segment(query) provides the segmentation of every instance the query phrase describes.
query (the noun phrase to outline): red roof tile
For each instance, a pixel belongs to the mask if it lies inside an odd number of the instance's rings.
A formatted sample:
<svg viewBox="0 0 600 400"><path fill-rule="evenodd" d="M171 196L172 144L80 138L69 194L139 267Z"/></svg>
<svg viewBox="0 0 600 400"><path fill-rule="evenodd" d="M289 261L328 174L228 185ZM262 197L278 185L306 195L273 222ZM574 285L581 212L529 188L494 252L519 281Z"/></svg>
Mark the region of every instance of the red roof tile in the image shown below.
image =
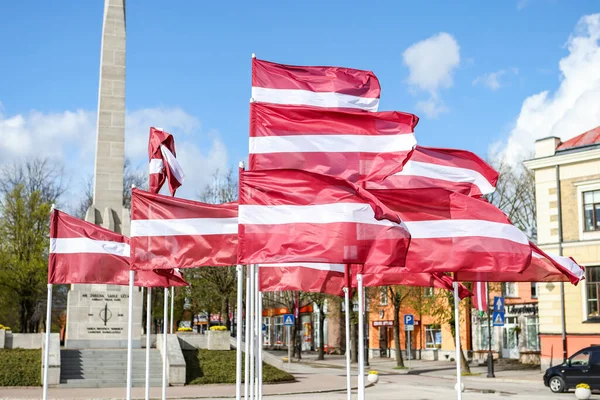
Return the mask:
<svg viewBox="0 0 600 400"><path fill-rule="evenodd" d="M559 145L557 149L558 151L563 150L595 144L600 143L600 126L584 133L564 142Z"/></svg>

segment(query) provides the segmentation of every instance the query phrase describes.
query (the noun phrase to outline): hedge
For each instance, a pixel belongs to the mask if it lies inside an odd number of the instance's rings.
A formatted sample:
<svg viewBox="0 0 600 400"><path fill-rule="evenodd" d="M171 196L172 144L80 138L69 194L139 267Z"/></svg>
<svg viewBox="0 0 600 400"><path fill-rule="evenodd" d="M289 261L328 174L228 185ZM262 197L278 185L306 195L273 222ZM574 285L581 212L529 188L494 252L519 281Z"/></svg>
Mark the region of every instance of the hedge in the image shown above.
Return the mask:
<svg viewBox="0 0 600 400"><path fill-rule="evenodd" d="M41 349L0 349L0 386L41 386L41 358L42 356Z"/></svg>

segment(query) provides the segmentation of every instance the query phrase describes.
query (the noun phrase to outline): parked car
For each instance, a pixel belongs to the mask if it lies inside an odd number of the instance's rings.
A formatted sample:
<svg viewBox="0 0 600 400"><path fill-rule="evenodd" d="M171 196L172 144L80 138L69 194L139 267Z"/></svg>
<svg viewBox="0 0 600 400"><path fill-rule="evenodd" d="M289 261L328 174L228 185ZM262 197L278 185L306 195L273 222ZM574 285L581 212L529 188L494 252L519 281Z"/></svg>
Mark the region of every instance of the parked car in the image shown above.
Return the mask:
<svg viewBox="0 0 600 400"><path fill-rule="evenodd" d="M548 368L544 375L544 383L553 393L560 393L576 387L579 383L585 383L589 385L592 390L596 389L600 389L600 346L592 346L581 350L570 357L564 362L558 365Z"/></svg>

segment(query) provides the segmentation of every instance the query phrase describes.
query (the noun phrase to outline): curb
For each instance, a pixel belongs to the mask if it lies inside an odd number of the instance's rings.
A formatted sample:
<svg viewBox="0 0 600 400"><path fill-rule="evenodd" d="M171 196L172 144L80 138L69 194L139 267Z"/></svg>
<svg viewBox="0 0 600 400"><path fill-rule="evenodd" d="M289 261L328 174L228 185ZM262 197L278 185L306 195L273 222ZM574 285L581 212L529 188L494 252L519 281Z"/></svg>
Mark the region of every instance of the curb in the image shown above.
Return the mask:
<svg viewBox="0 0 600 400"><path fill-rule="evenodd" d="M473 376L463 376L462 379L463 382L471 381L486 382L514 383L523 383L527 384L538 383L543 386L543 380L520 379L508 378L492 378ZM440 375L424 374L419 375L424 376L444 379L451 380L455 380L457 376L453 375Z"/></svg>

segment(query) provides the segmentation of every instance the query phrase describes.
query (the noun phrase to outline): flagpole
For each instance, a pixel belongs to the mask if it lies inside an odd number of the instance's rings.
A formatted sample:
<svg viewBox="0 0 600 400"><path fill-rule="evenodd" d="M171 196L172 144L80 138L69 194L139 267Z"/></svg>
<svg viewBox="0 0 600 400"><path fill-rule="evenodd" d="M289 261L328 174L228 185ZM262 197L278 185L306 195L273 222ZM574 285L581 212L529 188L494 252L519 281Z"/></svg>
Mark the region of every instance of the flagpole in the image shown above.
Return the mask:
<svg viewBox="0 0 600 400"><path fill-rule="evenodd" d="M170 291L170 320L169 331L172 335L173 334L174 326L174 300L174 287L171 287Z"/></svg>
<svg viewBox="0 0 600 400"><path fill-rule="evenodd" d="M254 277L254 287L255 315L255 334L254 338L255 354L254 379L254 395L255 399L259 399L259 385L260 387L259 378L260 371L259 360L259 355L260 351L259 342L260 334L261 330L259 312L259 303L260 299L258 287L258 265L255 264Z"/></svg>
<svg viewBox="0 0 600 400"><path fill-rule="evenodd" d="M132 380L132 348L133 314L133 305L134 283L135 271L131 270L129 272L129 289L128 318L128 327L127 350L127 384L126 399L131 400Z"/></svg>
<svg viewBox="0 0 600 400"><path fill-rule="evenodd" d="M163 362L162 374L163 372L162 381L162 400L166 400L167 376L167 359L168 355L167 342L167 334L168 312L168 308L169 288L165 286L164 290L163 313Z"/></svg>
<svg viewBox="0 0 600 400"><path fill-rule="evenodd" d="M459 283L456 281L453 282L454 290L454 301L455 323L455 350L457 378L457 381L455 389L457 392L457 400L462 400L461 364L460 335L459 300Z"/></svg>
<svg viewBox="0 0 600 400"><path fill-rule="evenodd" d="M236 319L236 400L241 400L242 367L242 338L241 329L243 324L242 319L243 312L242 311L243 303L242 299L243 293L243 266L238 264L236 268L237 274L237 296Z"/></svg>
<svg viewBox="0 0 600 400"><path fill-rule="evenodd" d="M349 294L349 288L343 288L344 293L345 305L345 328L346 350L346 369L347 391L347 400L351 400L352 396L351 391L351 357L350 353L351 349L350 328L350 317Z"/></svg>
<svg viewBox="0 0 600 400"><path fill-rule="evenodd" d="M258 301L257 305L258 311L258 323L257 323L259 330L258 335L257 346L257 350L258 358L257 356L258 382L258 399L262 400L263 372L263 367L262 362L263 358L262 354L263 348L263 341L262 318L262 304L263 294L259 289L258 294ZM257 284L257 289L259 286Z"/></svg>
<svg viewBox="0 0 600 400"><path fill-rule="evenodd" d="M364 340L364 298L363 287L362 274L357 274L359 311L358 312L358 327L359 331L358 344L358 363L359 361L358 370L358 400L365 400L365 392L364 369L364 346L360 344L362 344Z"/></svg>
<svg viewBox="0 0 600 400"><path fill-rule="evenodd" d="M489 306L490 302L489 287L489 282L486 282L486 299L487 313L488 335L488 360L487 365L488 369L487 378L495 378L493 360L492 346L491 325L491 319Z"/></svg>
<svg viewBox="0 0 600 400"><path fill-rule="evenodd" d="M49 358L49 354L51 331L51 320L52 298L52 290L53 286L50 282L47 286L47 300L46 321L45 344L44 351L43 368L43 400L47 400L48 384Z"/></svg>
<svg viewBox="0 0 600 400"><path fill-rule="evenodd" d="M254 317L255 309L255 289L254 268L254 264L251 264L250 267L250 309L251 319L249 328L250 332L250 341L249 348L250 352L249 357L250 366L249 387L249 398L252 399L254 398L255 383L255 359L254 361L255 353L255 315Z"/></svg>
<svg viewBox="0 0 600 400"><path fill-rule="evenodd" d="M249 400L249 378L250 380L249 368L250 362L249 349L251 338L250 339L251 321L251 300L250 296L251 288L251 265L247 265L247 270L246 276L245 313L245 357L244 363L245 367L244 376L244 399Z"/></svg>
<svg viewBox="0 0 600 400"><path fill-rule="evenodd" d="M150 358L151 336L151 287L147 287L146 314L146 360L145 383L145 400L150 400Z"/></svg>

